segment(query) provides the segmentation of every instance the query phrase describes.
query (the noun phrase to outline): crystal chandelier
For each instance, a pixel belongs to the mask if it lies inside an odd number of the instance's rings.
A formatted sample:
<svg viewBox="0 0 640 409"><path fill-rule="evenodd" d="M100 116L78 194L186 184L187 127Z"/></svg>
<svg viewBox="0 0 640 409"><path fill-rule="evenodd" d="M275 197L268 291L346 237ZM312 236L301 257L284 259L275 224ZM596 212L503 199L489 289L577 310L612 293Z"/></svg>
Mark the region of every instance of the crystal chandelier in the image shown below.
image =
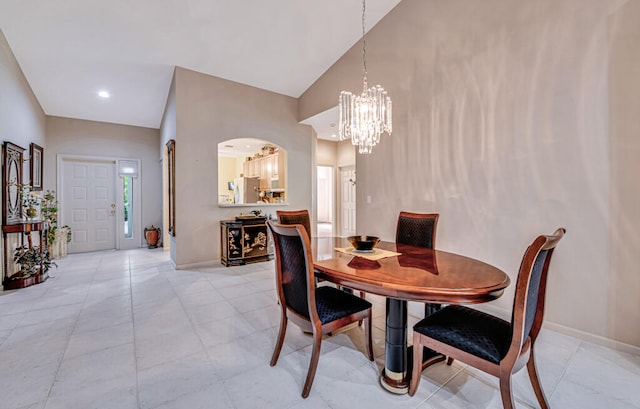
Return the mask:
<svg viewBox="0 0 640 409"><path fill-rule="evenodd" d="M366 49L365 32L365 0L362 0L362 40L363 78L363 89L362 94L358 96L348 91L341 91L339 99L339 134L341 141L350 138L353 145L358 145L360 154L366 154L371 153L372 149L380 140L381 133L386 132L390 135L392 131L392 103L386 91L379 85L367 89Z"/></svg>

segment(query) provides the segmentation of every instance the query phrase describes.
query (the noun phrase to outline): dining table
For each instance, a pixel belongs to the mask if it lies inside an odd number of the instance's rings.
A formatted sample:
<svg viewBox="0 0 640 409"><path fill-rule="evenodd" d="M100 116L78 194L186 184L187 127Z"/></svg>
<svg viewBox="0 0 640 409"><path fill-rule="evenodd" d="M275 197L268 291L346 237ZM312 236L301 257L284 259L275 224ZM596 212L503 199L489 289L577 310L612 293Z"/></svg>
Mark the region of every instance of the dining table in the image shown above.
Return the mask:
<svg viewBox="0 0 640 409"><path fill-rule="evenodd" d="M346 238L336 237L315 237L311 240L315 273L317 277L351 289L386 297L385 365L380 375L380 385L390 392L400 394L407 393L411 375L412 355L407 340L408 302L447 304L471 304L488 302L500 297L510 282L509 276L498 268L479 260L450 252L382 241L370 252L355 252ZM445 359L442 355L429 351L424 360L423 367Z"/></svg>

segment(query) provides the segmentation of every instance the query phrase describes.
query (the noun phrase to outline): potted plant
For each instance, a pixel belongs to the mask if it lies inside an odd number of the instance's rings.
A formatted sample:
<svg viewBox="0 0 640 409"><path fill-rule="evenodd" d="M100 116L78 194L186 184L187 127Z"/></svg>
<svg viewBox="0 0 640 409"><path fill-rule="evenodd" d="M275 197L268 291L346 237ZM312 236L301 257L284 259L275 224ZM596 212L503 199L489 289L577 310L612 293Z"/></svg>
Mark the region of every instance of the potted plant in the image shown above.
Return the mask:
<svg viewBox="0 0 640 409"><path fill-rule="evenodd" d="M25 279L42 273L43 274L47 272L52 266L57 266L57 264L51 260L48 249L43 249L41 253L40 246L34 246L30 248L25 245L17 247L14 251L13 258L14 263L19 264L20 268L19 272L9 277L9 280Z"/></svg>
<svg viewBox="0 0 640 409"><path fill-rule="evenodd" d="M66 243L71 242L71 230L69 226L58 227L58 221L57 217L58 209L58 202L56 199L55 191L47 190L43 196L41 204L41 212L43 219L49 223L48 239L49 245L49 253L56 257L58 257L66 255Z"/></svg>
<svg viewBox="0 0 640 409"><path fill-rule="evenodd" d="M262 147L263 156L266 156L275 152L275 146L268 144Z"/></svg>

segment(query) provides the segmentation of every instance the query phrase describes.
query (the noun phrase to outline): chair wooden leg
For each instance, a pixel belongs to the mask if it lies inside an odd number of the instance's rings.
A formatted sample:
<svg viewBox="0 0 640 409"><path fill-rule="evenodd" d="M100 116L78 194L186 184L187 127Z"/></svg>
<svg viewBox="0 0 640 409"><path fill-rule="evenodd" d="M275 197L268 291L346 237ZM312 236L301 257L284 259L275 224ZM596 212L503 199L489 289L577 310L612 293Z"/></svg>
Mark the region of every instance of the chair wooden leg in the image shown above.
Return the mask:
<svg viewBox="0 0 640 409"><path fill-rule="evenodd" d="M310 392L317 368L321 346L322 335L322 331L314 331L313 338L313 348L311 358L307 375L305 383L303 388L302 395L303 398L307 398Z"/></svg>
<svg viewBox="0 0 640 409"><path fill-rule="evenodd" d="M454 358L448 357L447 360L447 365L451 366L454 361Z"/></svg>
<svg viewBox="0 0 640 409"><path fill-rule="evenodd" d="M436 312L442 309L442 304L425 303L425 309L424 307L425 313L424 317L427 317Z"/></svg>
<svg viewBox="0 0 640 409"><path fill-rule="evenodd" d="M360 298L365 299L366 299L365 292L361 291L360 292ZM363 320L359 320L358 322L358 326L362 326Z"/></svg>
<svg viewBox="0 0 640 409"><path fill-rule="evenodd" d="M538 375L536 366L534 358L534 350L532 346L530 353L530 356L527 365L528 372L530 380L536 396L540 405L542 409L550 409L547 401Z"/></svg>
<svg viewBox="0 0 640 409"><path fill-rule="evenodd" d="M513 398L511 388L511 374L500 374L500 390L504 409L514 409Z"/></svg>
<svg viewBox="0 0 640 409"><path fill-rule="evenodd" d="M414 331L413 344L413 363L412 374L409 387L408 394L413 397L419 385L421 375L423 355L423 347L420 343L420 334Z"/></svg>
<svg viewBox="0 0 640 409"><path fill-rule="evenodd" d="M281 318L281 323L279 331L278 339L277 339L273 354L271 359L270 366L275 366L279 357L285 336L286 332L287 325L287 321L286 312L283 311Z"/></svg>
<svg viewBox="0 0 640 409"><path fill-rule="evenodd" d="M365 338L366 345L367 355L370 361L374 361L372 342L372 313L371 309L369 309L369 313L367 319L366 318L365 335L366 340Z"/></svg>

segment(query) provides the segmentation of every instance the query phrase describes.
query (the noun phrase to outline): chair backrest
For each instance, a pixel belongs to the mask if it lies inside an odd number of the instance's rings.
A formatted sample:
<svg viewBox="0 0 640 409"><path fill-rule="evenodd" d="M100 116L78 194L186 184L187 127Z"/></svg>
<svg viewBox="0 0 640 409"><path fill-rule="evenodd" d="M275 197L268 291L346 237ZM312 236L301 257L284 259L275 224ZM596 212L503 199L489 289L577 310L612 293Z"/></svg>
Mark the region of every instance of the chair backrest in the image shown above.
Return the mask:
<svg viewBox="0 0 640 409"><path fill-rule="evenodd" d="M564 228L559 228L550 236L544 235L538 236L527 249L523 257L517 279L514 302L512 313L512 326L513 330L511 347L519 350L525 343L530 336L532 344L537 337L543 320L548 269L554 250L566 231Z"/></svg>
<svg viewBox="0 0 640 409"><path fill-rule="evenodd" d="M299 224L303 225L308 236L311 237L311 231L310 218L308 210L284 211L279 210L276 211L278 222L279 224L288 225L292 225Z"/></svg>
<svg viewBox="0 0 640 409"><path fill-rule="evenodd" d="M402 211L399 215L396 234L396 243L401 244L405 244L413 246L433 249L435 247L436 231L439 214L435 213L429 214L423 214L406 212Z"/></svg>
<svg viewBox="0 0 640 409"><path fill-rule="evenodd" d="M275 250L276 278L277 290L281 304L294 311L298 314L313 321L319 320L317 313L315 301L315 284L312 257L309 238L301 224L289 225L277 224L271 221L266 221L272 234Z"/></svg>

